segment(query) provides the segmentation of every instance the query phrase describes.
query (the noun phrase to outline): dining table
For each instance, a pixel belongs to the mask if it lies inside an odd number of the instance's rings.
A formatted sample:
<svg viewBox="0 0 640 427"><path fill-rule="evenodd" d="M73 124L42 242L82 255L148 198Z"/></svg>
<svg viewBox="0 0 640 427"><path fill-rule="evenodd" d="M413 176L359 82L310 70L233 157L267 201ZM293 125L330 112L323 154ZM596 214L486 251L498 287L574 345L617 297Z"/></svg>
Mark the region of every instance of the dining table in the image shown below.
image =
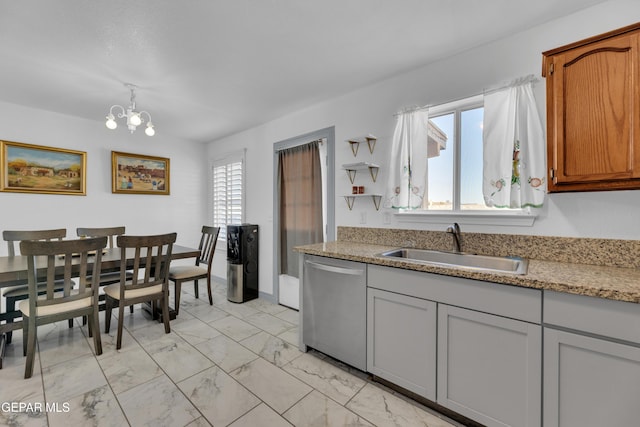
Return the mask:
<svg viewBox="0 0 640 427"><path fill-rule="evenodd" d="M0 288L28 284L28 279L27 256L17 255L15 256L4 256L0 257ZM103 272L120 270L121 252L120 248L104 248L101 260L101 269ZM6 340L6 333L13 330L22 328L22 321L18 320L11 323L0 324L0 370L2 367L2 360L5 354ZM172 251L171 260L194 258L200 255L199 249L178 245L173 245ZM38 276L45 280L46 274L46 257L38 257L36 263ZM126 248L127 268L133 268L133 260L135 252L134 248ZM58 258L56 261L56 269L60 269L60 275L64 273L65 258ZM73 259L72 264L79 264L79 257ZM0 320L4 319L1 312L0 314ZM150 305L144 308L150 311ZM150 313L155 317L157 313Z"/></svg>

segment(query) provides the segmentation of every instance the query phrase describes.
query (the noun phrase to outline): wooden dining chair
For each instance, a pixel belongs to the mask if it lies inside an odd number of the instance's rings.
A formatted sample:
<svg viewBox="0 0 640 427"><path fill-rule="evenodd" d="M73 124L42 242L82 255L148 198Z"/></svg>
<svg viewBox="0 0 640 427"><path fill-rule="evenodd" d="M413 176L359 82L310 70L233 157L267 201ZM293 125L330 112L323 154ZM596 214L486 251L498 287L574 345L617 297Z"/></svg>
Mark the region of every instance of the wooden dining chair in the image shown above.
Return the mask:
<svg viewBox="0 0 640 427"><path fill-rule="evenodd" d="M133 304L151 301L152 305L152 312L156 313L156 303L160 302L162 310L162 317L166 333L170 333L168 299L168 272L170 265L172 250L177 234L170 233L161 235L147 236L132 236L122 235L117 238L117 245L121 250L121 274L119 283L109 285L104 288L106 297L105 332L109 332L110 328L112 309L118 307L117 349L121 348L124 317L124 307ZM127 261L127 250L135 252L133 258L133 277L128 281L126 277ZM144 269L144 275L140 275L140 269Z"/></svg>
<svg viewBox="0 0 640 427"><path fill-rule="evenodd" d="M20 246L21 253L27 257L28 274L28 299L20 302L19 306L23 319L23 350L26 356L25 379L32 376L36 348L37 330L38 326L66 319L72 320L76 317L88 316L89 322L89 335L93 336L95 355L102 354L98 313L98 289L97 282L100 275L102 250L106 247L107 237L59 241L21 241ZM46 282L39 282L37 268L36 259L40 256L46 257ZM59 288L54 279L62 262L64 266L63 287ZM79 284L76 289L72 277L77 277ZM44 283L44 294L42 290L42 283Z"/></svg>
<svg viewBox="0 0 640 427"><path fill-rule="evenodd" d="M108 237L108 248L114 248L114 237L125 234L125 226L119 226L117 227L94 228L80 227L76 228L77 236L81 238L92 237ZM120 281L120 271L114 271L112 272L102 272L100 278L100 286L116 283Z"/></svg>
<svg viewBox="0 0 640 427"><path fill-rule="evenodd" d="M175 283L175 310L177 315L179 313L181 290L181 286L183 282L194 281L194 287L195 297L199 299L198 282L199 279L207 279L207 288L210 305L214 304L213 303L211 281L211 275L212 263L219 232L219 227L203 226L199 247L200 255L196 258L194 266L174 266L169 269L169 280Z"/></svg>
<svg viewBox="0 0 640 427"><path fill-rule="evenodd" d="M78 227L76 230L77 236L82 238L91 237L101 237L105 236L108 237L108 248L114 248L114 237L125 234L125 226L119 226L115 227L94 228L84 227ZM114 271L102 272L100 277L99 286L105 286L111 284L120 282L120 270ZM127 271L127 278L129 281L132 277L132 273ZM100 295L100 301L104 300L104 295ZM133 305L130 306L130 311L133 312Z"/></svg>
<svg viewBox="0 0 640 427"><path fill-rule="evenodd" d="M51 229L49 230L7 230L3 231L3 239L7 242L8 248L8 256L12 257L16 255L16 244L25 240L44 241L61 240L66 237L66 229ZM2 295L6 300L6 324L13 323L15 319L20 318L21 314L16 308L17 301L23 300L28 298L28 287L23 279L21 282L16 282L16 286L11 286L7 287L3 290ZM6 334L7 340L7 344L12 342L12 332L10 331ZM57 281L55 286L62 287L62 281ZM41 285L42 291L44 293L44 284ZM68 325L73 326L73 321L70 321ZM21 254L19 249L17 254Z"/></svg>

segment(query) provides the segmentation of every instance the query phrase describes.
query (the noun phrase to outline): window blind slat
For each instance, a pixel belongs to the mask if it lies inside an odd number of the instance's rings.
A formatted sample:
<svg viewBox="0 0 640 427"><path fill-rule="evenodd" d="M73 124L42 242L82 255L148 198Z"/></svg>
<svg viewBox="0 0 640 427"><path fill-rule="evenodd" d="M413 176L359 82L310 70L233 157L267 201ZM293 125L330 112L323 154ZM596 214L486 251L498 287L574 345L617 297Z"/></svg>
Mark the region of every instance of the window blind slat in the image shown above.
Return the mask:
<svg viewBox="0 0 640 427"><path fill-rule="evenodd" d="M242 220L243 174L243 161L236 161L215 166L213 170L213 220L214 226L220 227L219 239L226 241L226 225L231 224L240 224Z"/></svg>

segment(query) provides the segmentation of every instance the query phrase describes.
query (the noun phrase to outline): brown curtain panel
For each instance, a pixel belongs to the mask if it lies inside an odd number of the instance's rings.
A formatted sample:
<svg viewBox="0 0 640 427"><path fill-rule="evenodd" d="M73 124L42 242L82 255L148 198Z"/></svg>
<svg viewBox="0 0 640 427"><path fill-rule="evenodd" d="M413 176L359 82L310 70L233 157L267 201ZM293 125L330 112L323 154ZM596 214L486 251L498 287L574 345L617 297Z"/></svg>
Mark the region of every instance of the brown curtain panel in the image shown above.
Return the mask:
<svg viewBox="0 0 640 427"><path fill-rule="evenodd" d="M299 278L298 265L298 254L292 249L296 246L323 242L322 180L319 147L320 141L314 141L309 143L279 151L280 236L280 274L286 274Z"/></svg>

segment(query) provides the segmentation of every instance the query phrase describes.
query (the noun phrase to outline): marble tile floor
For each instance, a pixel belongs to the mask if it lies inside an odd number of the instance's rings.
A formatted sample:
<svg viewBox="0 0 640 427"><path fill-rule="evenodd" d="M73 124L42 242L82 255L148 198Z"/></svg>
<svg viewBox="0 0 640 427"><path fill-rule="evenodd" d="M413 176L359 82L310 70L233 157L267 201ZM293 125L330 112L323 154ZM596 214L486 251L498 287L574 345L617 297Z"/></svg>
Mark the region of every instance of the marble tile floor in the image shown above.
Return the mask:
<svg viewBox="0 0 640 427"><path fill-rule="evenodd" d="M127 309L122 350L115 350L117 320L113 319L110 334L102 332L103 354L95 357L86 327L77 326L69 330L66 321L39 328L38 348L33 377L25 381L21 332L15 333L0 374L0 426L23 426L233 426L411 426L446 427L459 425L421 405L370 380L369 376L317 352L301 353L297 347L297 311L260 299L237 305L226 300L226 285L216 284L213 308L205 296L195 300L191 283L183 286L180 314L171 324L171 334L165 334L162 325L150 319L138 306L132 315ZM104 329L104 312L100 322Z"/></svg>

